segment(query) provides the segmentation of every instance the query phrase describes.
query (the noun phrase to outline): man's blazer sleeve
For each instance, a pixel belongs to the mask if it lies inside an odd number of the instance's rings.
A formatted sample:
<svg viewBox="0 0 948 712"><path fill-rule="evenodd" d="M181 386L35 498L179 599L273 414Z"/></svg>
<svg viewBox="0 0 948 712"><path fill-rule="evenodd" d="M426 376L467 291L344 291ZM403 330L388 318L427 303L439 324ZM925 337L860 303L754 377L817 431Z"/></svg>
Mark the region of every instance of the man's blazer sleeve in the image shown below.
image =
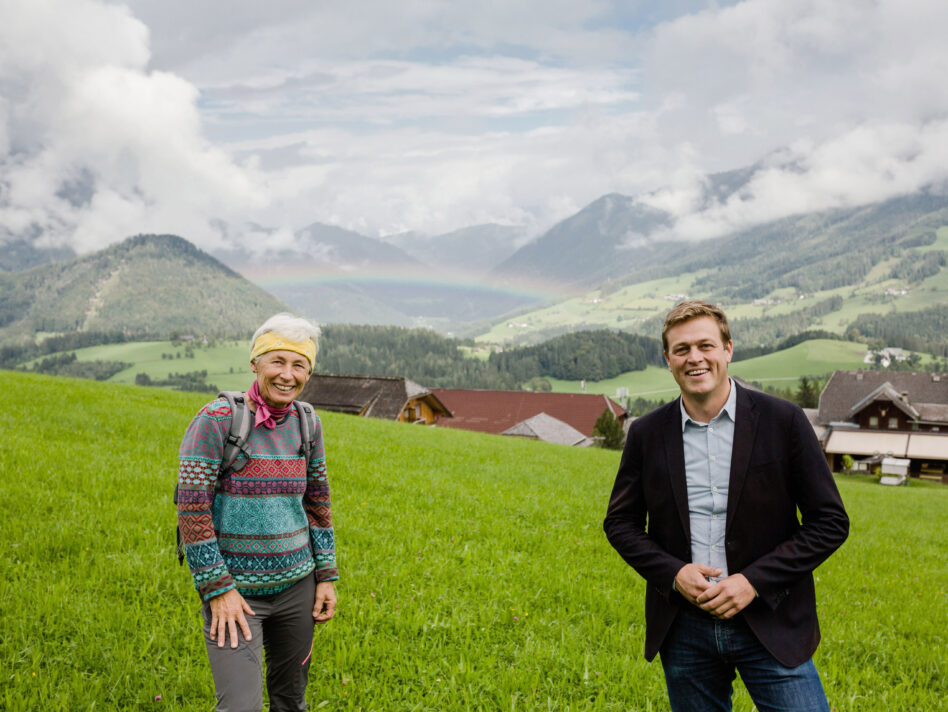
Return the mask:
<svg viewBox="0 0 948 712"><path fill-rule="evenodd" d="M671 553L646 530L647 521L651 531L657 512L650 508L650 501L655 499L653 492L656 484L652 479L657 467L649 443L654 447L655 437L649 437L649 431L636 423L630 428L604 522L604 530L610 543L628 564L632 567L667 599L670 595L675 575L687 563ZM678 520L678 516L673 508L661 514ZM661 482L658 487L667 487L667 482Z"/></svg>

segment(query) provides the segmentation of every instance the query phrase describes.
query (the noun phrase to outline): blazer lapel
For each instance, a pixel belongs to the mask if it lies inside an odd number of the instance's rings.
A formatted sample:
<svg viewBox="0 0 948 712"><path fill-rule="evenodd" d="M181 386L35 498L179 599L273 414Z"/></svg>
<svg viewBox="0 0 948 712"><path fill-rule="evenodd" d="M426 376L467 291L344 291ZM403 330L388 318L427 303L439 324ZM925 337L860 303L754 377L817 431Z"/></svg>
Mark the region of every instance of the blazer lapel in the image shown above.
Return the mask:
<svg viewBox="0 0 948 712"><path fill-rule="evenodd" d="M736 419L729 480L726 533L730 528L734 520L737 507L745 482L750 462L758 421L758 413L746 390L734 384L737 388Z"/></svg>
<svg viewBox="0 0 948 712"><path fill-rule="evenodd" d="M685 535L685 541L691 542L687 487L684 457L680 403L680 399L673 402L664 431L666 462L669 479L675 502Z"/></svg>

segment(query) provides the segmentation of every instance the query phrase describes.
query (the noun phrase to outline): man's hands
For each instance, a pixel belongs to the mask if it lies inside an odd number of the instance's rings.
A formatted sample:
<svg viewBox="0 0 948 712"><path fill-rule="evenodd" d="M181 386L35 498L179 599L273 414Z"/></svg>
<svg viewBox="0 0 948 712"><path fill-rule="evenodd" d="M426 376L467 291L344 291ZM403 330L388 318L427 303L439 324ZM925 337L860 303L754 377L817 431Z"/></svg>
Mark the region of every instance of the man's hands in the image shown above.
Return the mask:
<svg viewBox="0 0 948 712"><path fill-rule="evenodd" d="M249 641L252 637L250 629L244 614L256 615L249 605L236 589L232 589L219 596L212 598L209 602L212 617L210 625L210 638L217 641L218 647L224 648L226 631L230 632L231 648L238 648L237 628L238 624L245 639Z"/></svg>
<svg viewBox="0 0 948 712"><path fill-rule="evenodd" d="M715 577L720 575L723 571L700 564L691 563L681 568L675 578L675 586L679 593L692 604L706 611L716 618L728 619L733 617L753 601L757 592L743 574L734 574L716 583L712 583L705 577Z"/></svg>
<svg viewBox="0 0 948 712"><path fill-rule="evenodd" d="M321 624L329 621L334 615L337 601L333 582L330 581L326 582L320 582L316 584L315 601L313 612L313 616L315 624Z"/></svg>
<svg viewBox="0 0 948 712"><path fill-rule="evenodd" d="M722 570L701 564L690 563L681 568L675 578L675 588L684 598L694 605L699 605L696 600L698 596L713 585L707 578L721 576Z"/></svg>

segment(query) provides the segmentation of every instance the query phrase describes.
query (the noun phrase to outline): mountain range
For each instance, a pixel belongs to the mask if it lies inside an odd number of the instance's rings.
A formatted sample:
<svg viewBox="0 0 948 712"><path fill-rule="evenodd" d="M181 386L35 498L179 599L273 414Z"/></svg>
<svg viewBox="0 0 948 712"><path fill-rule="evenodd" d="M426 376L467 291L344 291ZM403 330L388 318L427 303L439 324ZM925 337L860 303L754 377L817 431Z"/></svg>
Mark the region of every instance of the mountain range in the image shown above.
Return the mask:
<svg viewBox="0 0 948 712"><path fill-rule="evenodd" d="M423 325L493 341L535 342L564 331L604 327L649 333L669 302L686 294L720 302L753 329L756 343L766 343L813 327L843 333L863 314L913 313L948 305L948 193L936 187L881 202L796 215L711 239L687 241L675 233L676 215L659 208L655 193L641 196L604 195L529 242L517 227L481 224L436 237L406 232L379 238L316 222L289 236L255 226L210 256L179 237L142 235L93 254L75 258L68 249L50 250L22 237L0 236L0 326L6 335L104 328L110 324L137 332L246 330L272 311L290 308L321 323ZM693 202L699 209L739 198L760 166L707 176Z"/></svg>
<svg viewBox="0 0 948 712"><path fill-rule="evenodd" d="M450 328L454 325L500 315L512 309L537 302L518 294L485 288L484 274L516 250L515 241L523 236L519 229L496 225L480 225L439 236L426 236L416 233L403 233L379 240L335 226L316 223L296 232L286 244L237 246L214 253L220 260L290 305L293 309L321 323L359 323Z"/></svg>

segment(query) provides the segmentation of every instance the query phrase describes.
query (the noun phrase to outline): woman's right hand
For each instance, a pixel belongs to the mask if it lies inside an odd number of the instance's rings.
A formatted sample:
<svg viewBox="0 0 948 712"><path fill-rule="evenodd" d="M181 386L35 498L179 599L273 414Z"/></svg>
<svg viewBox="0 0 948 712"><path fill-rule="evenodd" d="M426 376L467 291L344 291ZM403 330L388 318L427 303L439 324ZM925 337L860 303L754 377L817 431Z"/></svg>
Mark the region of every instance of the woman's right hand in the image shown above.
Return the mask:
<svg viewBox="0 0 948 712"><path fill-rule="evenodd" d="M209 602L211 613L210 638L217 641L219 647L225 647L225 633L229 630L232 649L238 647L237 628L238 624L246 641L252 640L251 632L244 614L255 615L254 611L236 589L232 589L221 595L213 598Z"/></svg>

